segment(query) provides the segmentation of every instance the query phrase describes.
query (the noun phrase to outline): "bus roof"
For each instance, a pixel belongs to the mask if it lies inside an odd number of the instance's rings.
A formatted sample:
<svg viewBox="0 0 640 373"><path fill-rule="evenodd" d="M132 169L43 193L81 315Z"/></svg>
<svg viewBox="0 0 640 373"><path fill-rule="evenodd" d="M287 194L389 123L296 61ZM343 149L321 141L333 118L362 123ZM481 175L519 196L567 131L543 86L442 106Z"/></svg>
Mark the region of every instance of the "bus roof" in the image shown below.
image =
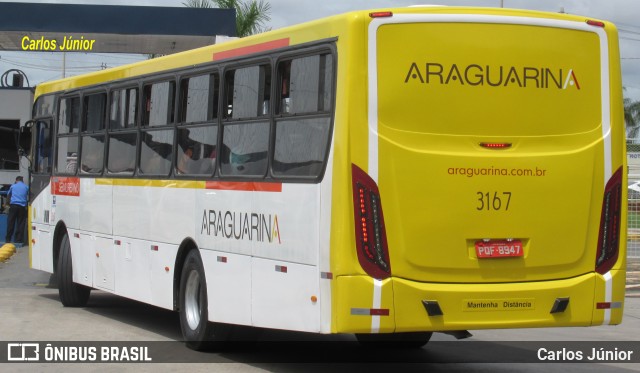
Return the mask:
<svg viewBox="0 0 640 373"><path fill-rule="evenodd" d="M343 36L349 25L371 19L373 13L391 12L397 14L425 13L436 14L469 14L525 17L570 20L581 22L588 21L587 17L557 13L497 8L430 6L416 6L404 8L388 8L354 11L291 26L243 38L235 39L226 42L125 65L39 84L36 89L35 98L48 93L71 90L92 85L96 85L128 78L161 72L241 56L292 45L297 45L334 37ZM615 29L612 24L604 22L608 31Z"/></svg>

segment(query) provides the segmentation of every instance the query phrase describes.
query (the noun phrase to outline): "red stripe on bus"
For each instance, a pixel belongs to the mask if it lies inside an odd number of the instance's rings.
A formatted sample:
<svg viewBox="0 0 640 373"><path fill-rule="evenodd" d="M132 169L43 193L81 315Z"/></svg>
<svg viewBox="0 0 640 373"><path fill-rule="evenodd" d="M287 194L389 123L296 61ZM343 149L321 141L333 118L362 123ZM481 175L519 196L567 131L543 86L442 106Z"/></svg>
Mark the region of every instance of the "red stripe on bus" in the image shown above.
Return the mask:
<svg viewBox="0 0 640 373"><path fill-rule="evenodd" d="M208 189L224 190L243 191L251 191L274 192L282 192L282 183L251 182L242 182L220 181L207 181L205 188Z"/></svg>
<svg viewBox="0 0 640 373"><path fill-rule="evenodd" d="M216 61L225 59L247 55L251 54L270 50L289 46L290 42L290 38L283 38L285 39L280 39L262 43L253 45L215 53L214 52L212 60Z"/></svg>

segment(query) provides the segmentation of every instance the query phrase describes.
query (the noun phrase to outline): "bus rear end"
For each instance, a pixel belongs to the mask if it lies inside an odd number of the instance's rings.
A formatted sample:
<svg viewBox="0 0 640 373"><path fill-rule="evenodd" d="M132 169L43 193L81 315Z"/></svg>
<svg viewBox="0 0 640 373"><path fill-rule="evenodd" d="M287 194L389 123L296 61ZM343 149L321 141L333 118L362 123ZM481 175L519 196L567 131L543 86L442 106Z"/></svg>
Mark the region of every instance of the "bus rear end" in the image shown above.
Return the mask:
<svg viewBox="0 0 640 373"><path fill-rule="evenodd" d="M612 24L572 16L523 12L431 8L372 14L367 31L368 112L366 157L353 156L352 177L355 251L362 271L357 275L338 277L338 330L362 333L463 330L467 329L596 325L621 323L625 278L626 174L620 72L616 30Z"/></svg>

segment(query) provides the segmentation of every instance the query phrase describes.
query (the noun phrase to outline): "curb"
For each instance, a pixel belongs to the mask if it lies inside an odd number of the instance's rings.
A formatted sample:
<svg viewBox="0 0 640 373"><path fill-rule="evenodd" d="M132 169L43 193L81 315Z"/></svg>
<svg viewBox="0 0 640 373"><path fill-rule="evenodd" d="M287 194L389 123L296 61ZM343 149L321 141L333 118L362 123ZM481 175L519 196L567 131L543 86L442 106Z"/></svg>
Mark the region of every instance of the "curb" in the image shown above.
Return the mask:
<svg viewBox="0 0 640 373"><path fill-rule="evenodd" d="M16 252L16 246L10 243L7 243L0 247L0 262L3 262L7 260Z"/></svg>

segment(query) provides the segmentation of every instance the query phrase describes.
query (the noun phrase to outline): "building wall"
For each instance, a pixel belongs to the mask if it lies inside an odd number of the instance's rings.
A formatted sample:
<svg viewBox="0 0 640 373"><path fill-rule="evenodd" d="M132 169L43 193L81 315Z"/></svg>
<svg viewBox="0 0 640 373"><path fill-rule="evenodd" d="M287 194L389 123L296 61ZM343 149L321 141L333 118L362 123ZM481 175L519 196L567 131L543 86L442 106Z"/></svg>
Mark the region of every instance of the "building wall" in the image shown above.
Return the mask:
<svg viewBox="0 0 640 373"><path fill-rule="evenodd" d="M0 88L0 120L19 120L21 126L31 118L31 110L33 102L33 93L30 88L3 88ZM0 170L0 186L6 184L12 184L15 180L15 176L22 175L26 180L27 174L27 161L23 158L21 161L21 166L19 171L4 170ZM8 134L4 132L0 135L5 136Z"/></svg>

